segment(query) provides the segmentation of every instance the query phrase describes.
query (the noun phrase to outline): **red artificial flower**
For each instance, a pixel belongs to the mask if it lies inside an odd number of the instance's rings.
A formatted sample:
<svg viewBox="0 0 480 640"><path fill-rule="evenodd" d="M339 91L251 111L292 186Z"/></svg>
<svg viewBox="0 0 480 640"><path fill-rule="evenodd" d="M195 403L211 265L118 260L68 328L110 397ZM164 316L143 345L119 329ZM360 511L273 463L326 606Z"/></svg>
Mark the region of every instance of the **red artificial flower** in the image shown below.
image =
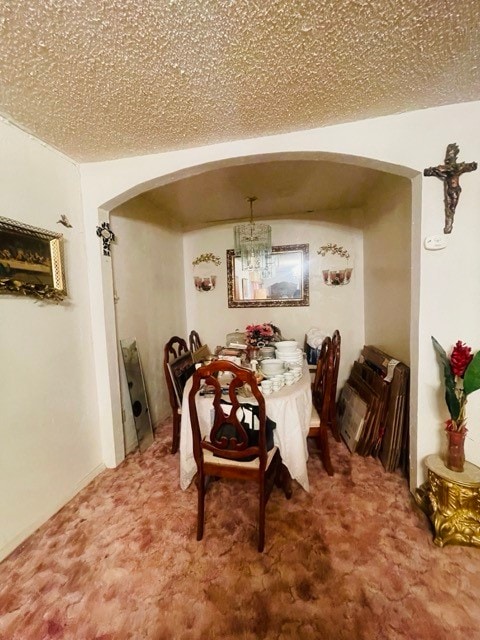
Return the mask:
<svg viewBox="0 0 480 640"><path fill-rule="evenodd" d="M273 336L273 330L271 325L266 323L265 322L262 326L261 324L261 332L262 336L269 337Z"/></svg>
<svg viewBox="0 0 480 640"><path fill-rule="evenodd" d="M251 346L257 346L258 343L261 342L268 344L273 336L274 333L271 324L267 323L255 325L247 325L246 330L246 343Z"/></svg>
<svg viewBox="0 0 480 640"><path fill-rule="evenodd" d="M450 364L452 372L455 376L463 377L468 366L473 358L470 347L469 347L459 340L455 345L452 351L450 358Z"/></svg>

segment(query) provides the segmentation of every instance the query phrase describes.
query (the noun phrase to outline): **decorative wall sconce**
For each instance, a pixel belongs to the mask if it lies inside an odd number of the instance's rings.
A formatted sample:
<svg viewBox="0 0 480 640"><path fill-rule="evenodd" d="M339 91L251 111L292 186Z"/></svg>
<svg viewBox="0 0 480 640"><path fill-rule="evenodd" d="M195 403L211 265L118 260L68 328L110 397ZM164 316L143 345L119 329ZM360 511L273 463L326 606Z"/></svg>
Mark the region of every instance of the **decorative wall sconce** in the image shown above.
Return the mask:
<svg viewBox="0 0 480 640"><path fill-rule="evenodd" d="M199 256L192 261L194 272L194 284L197 291L204 292L215 290L217 276L214 272L216 267L218 267L221 263L221 259L212 253L206 253Z"/></svg>
<svg viewBox="0 0 480 640"><path fill-rule="evenodd" d="M323 245L317 253L323 257L328 254L335 255L347 260L347 267L342 269L334 268L323 269L322 272L324 284L331 286L345 285L349 284L353 270L354 269L348 266L348 262L350 255L346 249L336 244L330 243L326 245Z"/></svg>

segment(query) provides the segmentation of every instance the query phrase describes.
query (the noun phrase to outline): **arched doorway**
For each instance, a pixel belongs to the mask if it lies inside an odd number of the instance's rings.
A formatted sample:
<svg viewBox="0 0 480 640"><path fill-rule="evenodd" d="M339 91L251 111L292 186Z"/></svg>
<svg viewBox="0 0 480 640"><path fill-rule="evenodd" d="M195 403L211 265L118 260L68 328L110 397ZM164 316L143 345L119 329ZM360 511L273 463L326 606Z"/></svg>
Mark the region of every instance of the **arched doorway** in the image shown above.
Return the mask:
<svg viewBox="0 0 480 640"><path fill-rule="evenodd" d="M337 163L342 166L365 167L379 171L389 175L393 181L389 188L395 190L395 176L406 181L410 186L410 180L418 174L410 169L363 158L318 152L306 153L291 153L272 154L226 159L221 161L188 167L138 184L105 203L99 212L99 219L108 218L116 207L153 188L157 189L167 185L178 184L196 176L205 177L225 168L234 169L250 165L259 167L262 163L273 162L286 162L325 161ZM116 331L112 332L112 326L116 326L115 322L113 274L111 262L103 260L102 265L103 299L105 307L105 334L106 356L110 395L110 409L112 437L108 446L114 450L116 463L123 458L123 444L121 434L121 422L117 419L121 415L116 346L118 342ZM417 189L412 189L409 198L409 218L403 222L405 226L411 227L415 212L415 201L419 209L419 194ZM410 319L418 313L418 307L414 302L418 297L418 293L415 289L415 278L413 278L412 287L409 291L408 309L407 314ZM415 347L415 324L409 321L409 340L410 363L414 365L416 360ZM413 240L409 237L410 246L408 248L410 265L415 262L411 255L411 247ZM388 263L388 246L385 246L386 259ZM410 271L403 275L409 280ZM102 399L107 402L106 396ZM378 238L373 241L378 243Z"/></svg>

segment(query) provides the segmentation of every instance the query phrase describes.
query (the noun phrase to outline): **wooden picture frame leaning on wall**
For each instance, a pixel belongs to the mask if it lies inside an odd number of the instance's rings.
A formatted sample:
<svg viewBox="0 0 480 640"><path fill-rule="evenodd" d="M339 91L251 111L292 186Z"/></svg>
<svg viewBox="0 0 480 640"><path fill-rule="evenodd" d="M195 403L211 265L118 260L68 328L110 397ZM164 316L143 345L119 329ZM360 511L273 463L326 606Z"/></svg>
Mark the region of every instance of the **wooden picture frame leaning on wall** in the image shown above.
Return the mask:
<svg viewBox="0 0 480 640"><path fill-rule="evenodd" d="M168 364L168 368L170 372L174 387L178 402L178 407L182 406L184 388L187 380L195 372L195 365L192 352L187 351Z"/></svg>
<svg viewBox="0 0 480 640"><path fill-rule="evenodd" d="M60 301L67 295L64 270L63 249L63 235L43 229L35 227L0 216L0 293L28 295L41 299Z"/></svg>

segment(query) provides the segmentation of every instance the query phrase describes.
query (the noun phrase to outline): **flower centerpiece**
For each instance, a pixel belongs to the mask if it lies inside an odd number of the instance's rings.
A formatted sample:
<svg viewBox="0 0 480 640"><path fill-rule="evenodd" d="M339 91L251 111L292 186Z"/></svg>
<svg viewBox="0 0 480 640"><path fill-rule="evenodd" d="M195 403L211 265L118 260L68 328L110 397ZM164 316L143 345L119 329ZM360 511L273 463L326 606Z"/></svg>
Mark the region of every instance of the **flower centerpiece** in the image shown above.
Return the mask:
<svg viewBox="0 0 480 640"><path fill-rule="evenodd" d="M262 324L252 325L247 325L245 336L247 346L252 347L256 347L263 346L270 343L274 337L274 326L270 323L264 323Z"/></svg>
<svg viewBox="0 0 480 640"><path fill-rule="evenodd" d="M469 395L480 388L480 351L473 355L470 347L458 339L449 356L435 338L432 336L433 345L440 358L443 369L445 388L445 398L450 417L446 422L446 431L449 438L449 446L458 450L450 451L448 456L446 466L455 471L463 471L464 456L463 449L463 444L467 430L466 423L466 409L467 399ZM454 457L453 461L449 458Z"/></svg>

